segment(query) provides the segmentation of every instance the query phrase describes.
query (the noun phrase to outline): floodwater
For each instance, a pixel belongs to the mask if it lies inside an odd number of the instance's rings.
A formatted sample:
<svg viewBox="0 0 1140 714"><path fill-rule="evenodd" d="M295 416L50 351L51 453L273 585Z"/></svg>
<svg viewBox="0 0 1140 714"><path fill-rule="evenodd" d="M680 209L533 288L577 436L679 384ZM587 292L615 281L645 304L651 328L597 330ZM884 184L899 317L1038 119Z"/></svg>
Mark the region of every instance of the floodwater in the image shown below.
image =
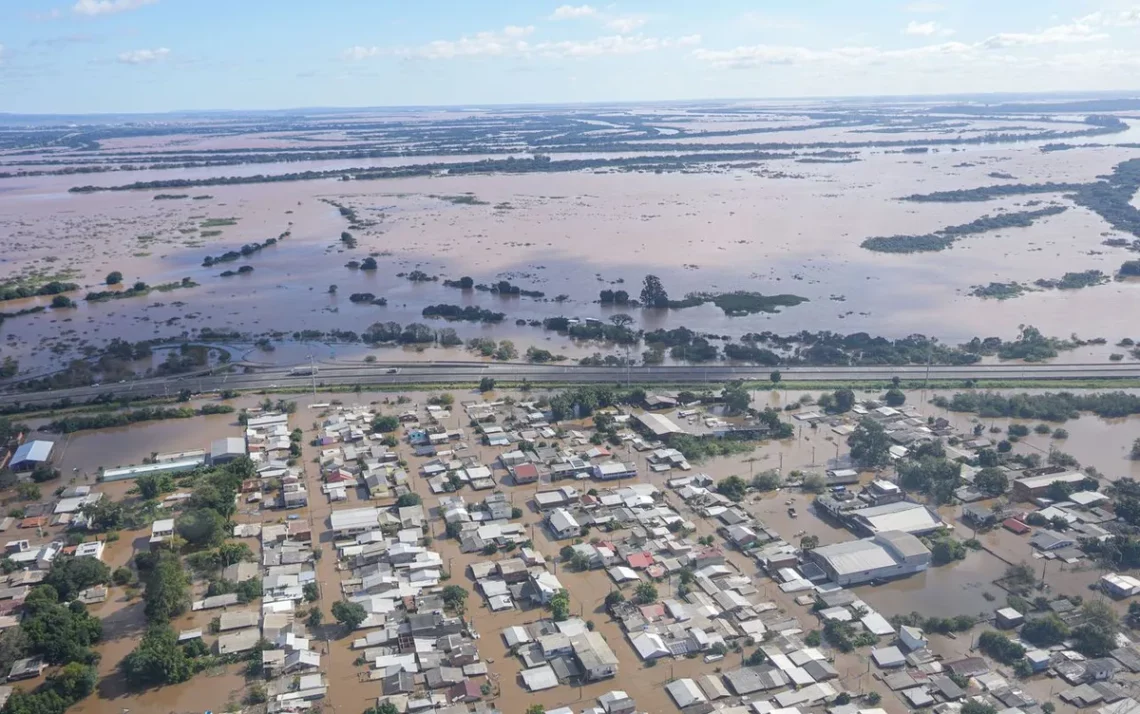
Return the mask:
<svg viewBox="0 0 1140 714"><path fill-rule="evenodd" d="M600 289L623 289L636 296L645 273L658 274L673 297L694 291L744 290L802 295L811 301L779 313L728 318L712 305L678 311L633 311L637 326L647 329L686 327L734 337L757 331L831 330L901 336L919 331L952 343L989 335L1012 337L1022 323L1056 336L1106 337L1111 344L1132 333L1128 307L1140 296L1140 282L1114 283L1084 290L1038 292L1001 303L967 296L971 286L990 282L1059 277L1067 271L1098 269L1111 274L1130 253L1100 245L1106 237L1129 238L1077 207L1033 225L965 238L949 251L910 255L878 254L858 246L868 236L928 232L1006 210L1024 210L1031 200L1068 204L1061 196L1043 195L965 204L923 204L896 201L903 194L994 184L997 171L1024 182L1093 180L1136 152L1110 145L1047 154L1028 144L973 146L967 156L946 146L922 156L864 149L856 163L823 165L774 160L756 168L673 174L596 173L451 176L361 182L315 181L177 189L206 200L152 200L157 191L68 194L67 189L82 182L109 185L148 178L141 172L0 180L0 222L6 274L73 271L72 279L93 290L112 269L154 285L190 277L200 286L10 319L1 326L3 354L17 357L24 372L42 371L77 355L79 347L119 336L133 340L179 336L204 326L249 332L341 329L361 332L377 321L415 322L429 303L469 304L507 313L499 326L430 321L432 327L454 327L462 338L513 339L522 351L532 344L575 359L605 349L514 324L562 314L603 319L623 310L594 303ZM468 275L485 284L502 279L547 293L547 300L461 292L435 283L411 283L396 274L419 270L442 279ZM345 167L353 161L242 166L154 172L154 178ZM301 362L313 351L323 358L360 359L370 351L360 346L303 345L274 355L252 355L258 361ZM202 259L288 232L289 238L248 258L204 269ZM322 197L353 207L372 227L353 232L360 245L349 251L338 240L347 223ZM389 299L387 308L350 303L349 294L366 291ZM344 263L376 253L380 268L373 273L349 270ZM811 130L843 141L870 135L838 130ZM2 304L4 312L49 303L43 298ZM455 205L441 197L471 194L477 205ZM245 263L255 268L248 275L218 277ZM230 218L235 225L209 225L206 220ZM384 351L379 358L404 359L398 352ZM406 164L447 157L415 157Z"/></svg>
<svg viewBox="0 0 1140 714"><path fill-rule="evenodd" d="M610 621L600 606L613 585L604 572L574 573L558 568L558 575L570 590L573 613L593 622L620 658L618 678L580 688L564 686L536 694L524 691L518 678L521 662L507 653L500 630L547 616L540 608L490 614L467 574L467 566L485 556L459 553L456 543L436 533L432 548L441 554L454 581L471 591L467 604L482 659L489 663L492 698L503 711L521 711L531 704L584 707L610 688L629 691L643 711L667 712L675 707L662 686L670 678L691 677L737 666L735 653L718 664L705 664L701 659L664 661L651 668L642 666L618 625ZM145 625L139 598L129 599L121 588L112 588L112 597L92 611L105 620L107 640L99 646L101 683L98 694L76 706L83 714L120 714L123 708L135 711L176 712L221 711L241 699L247 685L238 667L200 674L188 683L142 693L127 694L116 674L117 663L134 647ZM1025 541L1001 530L982 536L989 552L971 552L966 560L907 579L857 590L861 598L886 616L918 611L926 615L976 614L1004 604L1004 593L990 583L1004 572L1007 561L1031 560ZM152 453L206 448L212 439L239 432L231 414L78 433L66 438L59 462L65 472L80 466L75 482L88 481L98 467L135 463ZM770 469L820 471L848 453L844 441L823 427L798 429L794 439L762 445L748 454L712 459L693 468L719 479L733 474L746 476ZM367 667L355 664L357 653L349 648L352 638L333 624L314 632L331 687L326 703L333 711L358 711L375 703L380 683L366 680ZM1063 448L1113 477L1136 475L1133 464L1108 445L1129 443L1137 431L1134 420L1104 420L1089 415L1064 425L1071 433ZM801 532L818 536L823 545L851 539L851 533L816 516L800 493L779 492L746 500L744 507L793 543ZM307 473L311 507L300 512L312 526L324 555L316 565L323 598L317 603L331 623L330 605L338 598L341 579L326 522L333 508L322 494L316 466L306 457L301 461ZM819 627L813 616L759 573L755 563L742 553L727 550L728 561L742 573L755 577L762 594L784 612L797 616L806 630ZM397 394L366 392L358 395L324 394L294 396L299 407L290 424L304 429L307 444L319 414L308 405L340 399L348 403L395 401ZM881 691L888 711L902 711L898 701L868 671L864 654L841 655L836 663L849 689ZM564 542L550 541L529 504L531 488L505 489L522 508L535 545L553 565ZM1060 569L1052 563L1046 581L1058 591L1079 595L1099 573L1088 569ZM110 567L125 564L137 549L145 547L147 532L127 532L105 552ZM778 407L800 398L804 392L757 392L753 405ZM697 536L715 535L715 524L695 516L670 493L666 499L697 524ZM663 488L672 474L651 474L636 451L627 457L638 462L642 479ZM177 629L205 626L211 618L208 613L186 615L171 624ZM439 502L418 475L410 481L430 510ZM921 402L922 392L908 392L908 400L925 414L944 415L943 411ZM130 481L99 486L111 498L125 497ZM963 640L936 639L935 649L949 653L965 647ZM948 414L958 429L970 429L971 415ZM497 450L474 445L484 463L492 463ZM801 508L799 518L789 518L785 501L790 498ZM417 475L424 459L408 456L408 471ZM1018 450L1043 447L1032 437L1016 445ZM335 509L363 506L359 493ZM237 407L254 405L258 397L248 396L231 402ZM473 392L453 392L457 402L480 398ZM463 425L462 411L456 407L448 427ZM966 537L950 508L943 518ZM417 404L426 401L427 393L404 394ZM661 597L669 597L671 585L659 585ZM465 493L468 502L480 500L479 494ZM277 513L255 517L279 521ZM197 595L205 583L194 584Z"/></svg>

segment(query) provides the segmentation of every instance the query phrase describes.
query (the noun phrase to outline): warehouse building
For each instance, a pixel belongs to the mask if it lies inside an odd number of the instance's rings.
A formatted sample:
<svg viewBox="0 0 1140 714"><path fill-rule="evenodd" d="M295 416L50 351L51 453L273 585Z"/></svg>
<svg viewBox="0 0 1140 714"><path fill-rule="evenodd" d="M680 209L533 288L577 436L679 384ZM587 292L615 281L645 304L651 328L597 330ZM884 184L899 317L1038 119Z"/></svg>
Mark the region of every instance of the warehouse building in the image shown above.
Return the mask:
<svg viewBox="0 0 1140 714"><path fill-rule="evenodd" d="M1063 472L1030 476L1014 480L1012 487L1012 494L1015 500L1026 501L1045 495L1049 488L1054 483L1059 482L1075 486L1088 476L1080 471Z"/></svg>
<svg viewBox="0 0 1140 714"><path fill-rule="evenodd" d="M907 576L926 570L931 560L931 553L919 539L911 534L899 531L884 531L870 538L819 547L805 552L806 561L817 564L828 575L829 579L841 586L852 586L874 581Z"/></svg>
<svg viewBox="0 0 1140 714"><path fill-rule="evenodd" d="M54 443L46 440L33 440L20 445L15 451L9 463L9 469L14 472L31 471L38 466L49 462Z"/></svg>
<svg viewBox="0 0 1140 714"><path fill-rule="evenodd" d="M924 505L906 501L900 501L854 510L848 514L852 524L857 531L869 536L888 531L900 531L918 536L925 535L941 529L944 525L940 518Z"/></svg>
<svg viewBox="0 0 1140 714"><path fill-rule="evenodd" d="M666 439L674 434L684 434L686 431L666 416L654 413L645 413L634 416L636 422L643 431L658 439Z"/></svg>
<svg viewBox="0 0 1140 714"><path fill-rule="evenodd" d="M211 443L210 458L212 464L218 465L225 464L247 455L246 443L244 439L237 437L228 437L215 440Z"/></svg>

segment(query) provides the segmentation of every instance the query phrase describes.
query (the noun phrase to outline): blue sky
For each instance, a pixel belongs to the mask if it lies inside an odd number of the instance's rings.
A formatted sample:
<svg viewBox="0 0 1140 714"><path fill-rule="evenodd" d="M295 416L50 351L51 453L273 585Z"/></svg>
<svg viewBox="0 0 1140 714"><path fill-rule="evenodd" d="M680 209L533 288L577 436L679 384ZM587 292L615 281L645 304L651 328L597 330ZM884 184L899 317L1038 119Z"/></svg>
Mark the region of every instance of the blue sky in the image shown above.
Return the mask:
<svg viewBox="0 0 1140 714"><path fill-rule="evenodd" d="M28 113L146 112L192 109L261 109L322 106L442 105L1025 91L1140 89L1140 1L1104 0L630 0L617 3L562 3L531 0L3 0L0 4L0 111Z"/></svg>

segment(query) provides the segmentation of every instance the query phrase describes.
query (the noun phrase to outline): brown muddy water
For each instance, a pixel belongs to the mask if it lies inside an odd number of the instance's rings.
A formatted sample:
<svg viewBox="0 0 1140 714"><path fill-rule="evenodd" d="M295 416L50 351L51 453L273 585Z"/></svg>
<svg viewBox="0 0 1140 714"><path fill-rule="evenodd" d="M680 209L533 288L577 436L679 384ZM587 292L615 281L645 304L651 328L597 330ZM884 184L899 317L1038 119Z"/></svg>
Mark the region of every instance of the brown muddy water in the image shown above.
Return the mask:
<svg viewBox="0 0 1140 714"><path fill-rule="evenodd" d="M1039 292L1003 303L968 297L972 284L1059 277L1067 271L1097 269L1112 274L1131 253L1099 245L1104 238L1123 237L1090 212L1076 207L1032 226L967 237L947 252L905 255L871 253L858 246L867 236L924 233L1005 210L1025 210L1029 197L962 204L900 203L899 195L993 184L990 172L1005 172L1024 182L1092 180L1135 153L1116 146L1044 153L1035 145L1000 145L914 155L864 150L858 163L822 165L772 160L763 168L677 174L600 173L446 176L364 182L315 181L177 190L210 199L153 201L156 191L69 194L66 190L80 182L108 185L146 178L132 173L5 179L0 182L0 241L4 274L61 273L93 290L112 269L154 285L191 277L197 287L9 319L0 328L4 354L16 357L26 373L75 357L81 344L101 344L114 335L133 340L178 336L204 326L249 332L341 329L362 332L375 321L415 322L429 303L471 304L506 313L506 321L496 326L429 321L433 327L454 327L462 338L486 335L579 358L602 349L514 323L562 314L605 319L621 309L595 304L599 289L623 289L636 296L645 273L658 274L673 297L693 291L743 290L801 295L811 301L777 314L727 317L711 305L679 311L632 311L643 329L686 327L731 336L758 331L834 330L900 336L919 331L955 343L980 335L1014 336L1019 324L1033 324L1047 334L1136 338L1128 307L1140 294L1140 282L1114 283L1084 290ZM547 300L466 293L434 283L411 283L395 274L418 269L442 278L472 277L487 284L502 279L547 293ZM314 351L319 358L360 359L370 351L360 346L304 345L250 358L297 363ZM246 259L203 268L202 259L289 231L287 239ZM338 240L347 223L322 197L353 207L372 227L354 232L359 247L349 251ZM349 294L366 291L388 298L388 307L351 304ZM376 253L380 268L372 273L349 270L344 263ZM0 304L5 312L50 302L43 298ZM225 279L218 274L247 263L255 272ZM236 175L249 167L219 167L202 175ZM479 203L460 206L442 198L470 194ZM383 350L380 359L404 359L399 350ZM209 219L235 219L234 225L209 225ZM832 132L829 137L849 140L858 133ZM1060 196L1038 195L1034 200L1064 202ZM446 358L467 356L455 349Z"/></svg>
<svg viewBox="0 0 1140 714"><path fill-rule="evenodd" d="M521 662L507 654L500 630L546 616L540 609L493 614L483 607L465 568L484 556L458 553L455 542L439 537L432 546L444 559L456 582L471 590L467 613L479 635L480 656L489 663L494 700L505 711L521 711L530 705L586 707L603 692L617 688L630 692L645 712L670 712L675 708L662 686L671 678L697 675L737 666L734 653L721 663L707 664L700 659L663 662L652 668L643 667L617 625L609 620L600 606L613 585L603 572L573 573L559 569L558 574L571 592L572 609L603 633L621 660L618 678L581 688L561 687L534 695L524 691L518 678ZM202 674L187 683L144 693L126 693L115 672L117 663L134 647L145 623L139 600L114 587L111 598L93 611L106 621L107 639L101 646L100 689L75 709L86 714L121 714L122 710L187 713L208 710L219 711L240 700L247 686L238 668ZM1005 561L1030 560L1027 544L1010 534L996 531L983 537L990 552L972 552L965 561L877 587L858 588L859 596L886 616L917 611L929 616L986 612L1004 604L1004 594L991 583L1005 571ZM67 472L78 466L77 482L100 467L138 462L149 454L207 447L212 438L239 433L232 414L78 433L65 438L60 465ZM745 476L769 469L820 471L848 451L844 442L825 428L799 430L792 440L760 446L749 454L709 460L693 469L720 478L735 474ZM1071 434L1063 448L1112 477L1140 475L1120 451L1138 433L1135 420L1103 420L1088 416L1064 424ZM332 686L326 703L332 711L357 712L374 703L380 686L363 678L368 668L353 664L357 654L348 647L352 639L333 625L315 633L325 654L322 666ZM779 492L745 502L744 507L793 543L802 534L816 534L824 544L850 540L852 534L816 516L807 505L810 498L797 493ZM305 458L311 507L300 513L312 524L324 554L317 567L323 596L318 604L331 622L330 605L338 598L340 577L326 526L332 508L320 492L316 467ZM797 616L808 630L818 627L814 617L760 574L753 560L731 550L727 558L741 572L754 577L760 590L782 610ZM307 406L339 399L347 403L395 401L396 393L294 395L299 407L290 424L305 429L307 444L319 413ZM849 689L881 691L888 711L903 711L897 699L868 671L865 653L839 657L837 664ZM1046 581L1059 592L1081 595L1099 574L1094 568L1051 570ZM127 562L137 548L145 547L146 532L126 533L107 549L107 563L113 568ZM562 543L548 540L535 511L524 505L524 524L532 526L535 545L553 564ZM781 407L803 392L757 392L755 405ZM664 488L668 474L651 474L636 451L629 456L640 463L642 479ZM178 619L175 629L205 626L211 617L199 614ZM411 481L430 509L438 502L418 476ZM935 646L951 653L968 646L968 641L940 638ZM131 484L124 482L99 486L111 497L122 498ZM920 404L921 392L910 392L907 401L921 406L924 414L943 415L942 409ZM533 489L506 487L516 504L525 504ZM698 536L715 534L715 524L696 517ZM971 427L971 415L949 414L958 429ZM1018 444L1016 449L1047 448L1032 436ZM787 498L802 506L798 519L787 516ZM492 463L496 450L474 447L485 463ZM457 402L480 398L475 392L453 392ZM362 506L360 493L334 508ZM260 397L249 396L233 402L238 407L253 405ZM417 473L423 460L408 456L409 472ZM427 393L407 393L414 403L424 403ZM961 531L952 508L943 517ZM670 494L669 501L688 516L686 508ZM279 514L267 513L257 519L280 520ZM662 597L668 596L671 586L661 585ZM455 425L464 420L456 408ZM465 494L469 501L480 500L476 494Z"/></svg>

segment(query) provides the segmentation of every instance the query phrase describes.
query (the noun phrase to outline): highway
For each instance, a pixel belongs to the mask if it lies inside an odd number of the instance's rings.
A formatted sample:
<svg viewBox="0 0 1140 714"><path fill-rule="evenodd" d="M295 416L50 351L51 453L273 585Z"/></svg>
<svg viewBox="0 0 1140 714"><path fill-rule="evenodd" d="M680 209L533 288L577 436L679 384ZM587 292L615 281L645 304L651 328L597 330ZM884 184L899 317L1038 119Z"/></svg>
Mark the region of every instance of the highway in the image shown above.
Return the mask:
<svg viewBox="0 0 1140 714"><path fill-rule="evenodd" d="M115 397L169 396L186 389L199 393L232 389L241 391L310 389L325 386L369 386L470 384L487 377L508 382L528 381L535 384L562 384L566 383L677 384L721 383L735 379L767 382L773 368L727 365L600 367L471 362L319 363L317 375L295 373L308 366L254 367L249 373L235 372L156 378L44 392L11 392L0 394L0 404L49 404L65 397L80 403L111 392ZM906 380L1005 380L1014 381L1080 379L1140 379L1140 364L1110 363L1050 364L1016 364L955 366L929 365L837 367L780 367L784 381L807 382L887 381L896 376Z"/></svg>

